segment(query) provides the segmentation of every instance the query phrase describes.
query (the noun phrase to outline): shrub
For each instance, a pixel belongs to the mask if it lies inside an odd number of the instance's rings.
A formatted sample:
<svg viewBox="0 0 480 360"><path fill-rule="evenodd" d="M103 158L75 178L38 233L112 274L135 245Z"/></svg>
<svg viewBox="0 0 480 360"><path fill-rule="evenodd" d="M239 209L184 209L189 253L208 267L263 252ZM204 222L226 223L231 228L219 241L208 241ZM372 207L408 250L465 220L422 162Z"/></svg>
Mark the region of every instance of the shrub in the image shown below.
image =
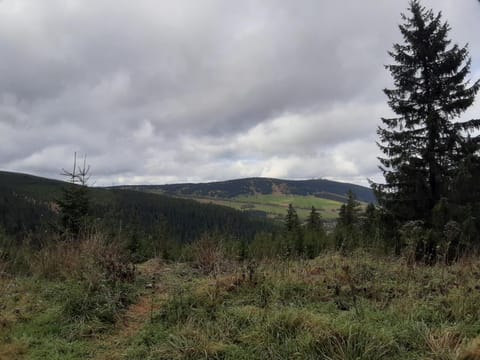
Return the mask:
<svg viewBox="0 0 480 360"><path fill-rule="evenodd" d="M216 275L226 264L225 251L219 239L211 234L204 234L199 240L192 245L193 255L194 259L193 260L194 265L200 269L203 273Z"/></svg>
<svg viewBox="0 0 480 360"><path fill-rule="evenodd" d="M110 324L114 322L118 313L131 303L134 291L135 269L129 258L117 244L108 241L100 234L96 233L75 241L66 241L52 242L39 251L32 259L31 268L32 273L39 277L60 281L54 295L61 303L64 314L69 322L97 322L101 324Z"/></svg>
<svg viewBox="0 0 480 360"><path fill-rule="evenodd" d="M92 287L98 283L106 280L113 284L120 282L133 282L135 275L135 268L128 255L114 242L109 242L100 234L96 233L76 241L66 241L52 242L39 251L33 257L31 264L31 270L34 275L52 279L74 279L89 282Z"/></svg>
<svg viewBox="0 0 480 360"><path fill-rule="evenodd" d="M428 236L424 227L423 221L409 221L403 225L400 229L400 237L402 242L404 246L404 255L407 259L407 263L411 264L416 261L419 257L423 257L426 252L426 248L428 240Z"/></svg>

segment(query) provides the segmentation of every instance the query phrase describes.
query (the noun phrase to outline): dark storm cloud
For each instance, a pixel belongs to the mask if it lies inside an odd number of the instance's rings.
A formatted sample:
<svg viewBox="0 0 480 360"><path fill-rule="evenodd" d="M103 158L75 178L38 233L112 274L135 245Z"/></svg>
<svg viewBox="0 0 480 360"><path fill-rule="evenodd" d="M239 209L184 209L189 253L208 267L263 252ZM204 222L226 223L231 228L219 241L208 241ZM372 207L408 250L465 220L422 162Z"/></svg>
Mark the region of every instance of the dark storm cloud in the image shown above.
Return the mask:
<svg viewBox="0 0 480 360"><path fill-rule="evenodd" d="M400 38L397 25L408 1L351 1L322 2L317 0L287 1L255 1L229 2L217 0L187 1L102 1L57 0L43 1L5 0L0 3L0 168L56 177L61 167L68 167L74 151L87 154L98 183L198 181L248 176L317 177L323 176L359 182L377 175L376 163L375 130L381 116L389 113L381 89L391 84L383 65L389 62L387 52ZM461 44L470 42L474 76L480 76L480 42L478 38L480 8L475 1L430 1L425 4L442 11L452 26L452 38Z"/></svg>

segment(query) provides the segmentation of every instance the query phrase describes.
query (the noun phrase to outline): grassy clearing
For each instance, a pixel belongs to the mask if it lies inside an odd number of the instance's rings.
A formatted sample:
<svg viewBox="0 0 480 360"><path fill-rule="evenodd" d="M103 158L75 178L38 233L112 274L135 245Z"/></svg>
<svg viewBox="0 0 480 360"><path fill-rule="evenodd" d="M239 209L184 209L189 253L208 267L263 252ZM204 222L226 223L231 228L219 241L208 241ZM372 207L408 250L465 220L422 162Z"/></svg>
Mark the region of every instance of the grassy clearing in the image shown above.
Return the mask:
<svg viewBox="0 0 480 360"><path fill-rule="evenodd" d="M295 359L465 359L464 354L479 351L474 339L480 334L480 283L472 274L480 272L480 262L470 262L448 267L407 267L402 261L389 259L380 260L364 254L347 258L333 253L310 261L275 261L258 264L252 277L244 274L240 268L214 276L206 276L184 264L178 264L160 280L168 294L153 318L139 333L128 341L125 359Z"/></svg>
<svg viewBox="0 0 480 360"><path fill-rule="evenodd" d="M229 199L205 198L194 198L195 200L206 203L211 203L231 207L238 210L254 210L266 212L268 216L274 218L279 217L283 218L290 203L295 207L299 216L302 221L308 217L312 206L316 208L324 219L334 219L338 217L338 213L341 203L336 201L324 199L313 196L287 195L272 195L268 194L264 195L260 194L246 196L244 195Z"/></svg>
<svg viewBox="0 0 480 360"><path fill-rule="evenodd" d="M65 312L67 299L77 298L82 294L72 291L73 284L28 277L2 280L1 304L0 359L232 359L480 359L480 260L465 261L451 266L408 266L402 259L380 258L362 252L346 257L333 252L311 260L269 260L241 264L226 260L213 267L198 267L198 263L180 263L164 264L154 259L141 265L137 289L142 292L135 303L117 317L115 324L99 320L97 307L91 311L97 315L73 321ZM145 288L145 282L152 282L152 287Z"/></svg>

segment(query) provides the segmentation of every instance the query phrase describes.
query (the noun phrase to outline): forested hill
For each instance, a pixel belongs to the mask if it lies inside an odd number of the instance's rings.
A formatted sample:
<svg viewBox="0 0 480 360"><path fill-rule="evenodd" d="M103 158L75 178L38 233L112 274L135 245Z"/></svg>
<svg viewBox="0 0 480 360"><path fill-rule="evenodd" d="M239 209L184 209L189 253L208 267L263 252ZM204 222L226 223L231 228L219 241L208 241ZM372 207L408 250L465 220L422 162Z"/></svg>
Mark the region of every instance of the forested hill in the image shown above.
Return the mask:
<svg viewBox="0 0 480 360"><path fill-rule="evenodd" d="M61 181L20 173L0 171L0 189L3 195L7 189L14 192L21 192L23 195L42 200L48 200L54 198L60 194L61 188L65 183Z"/></svg>
<svg viewBox="0 0 480 360"><path fill-rule="evenodd" d="M246 178L219 182L154 185L124 186L122 188L154 192L160 192L168 195L201 197L224 198L232 198L243 195L247 196L260 194L265 195L271 194L282 195L295 195L306 196L311 195L326 199L344 202L346 201L346 194L350 189L354 192L358 200L369 203L376 201L374 194L370 188L348 183L345 183L322 179L302 180L286 180L271 178Z"/></svg>
<svg viewBox="0 0 480 360"><path fill-rule="evenodd" d="M270 230L273 225L268 221L251 218L248 214L218 205L202 204L195 201L148 193L118 189L93 188L89 188L91 221L109 233L122 232L122 236L138 238L167 237L172 240L183 242L191 241L208 232L216 232L237 238L252 238L257 231ZM69 184L64 182L23 174L0 171L0 231L4 231L20 239L26 235L36 238L42 233L51 231L58 220L58 211L55 201L61 197L63 188Z"/></svg>

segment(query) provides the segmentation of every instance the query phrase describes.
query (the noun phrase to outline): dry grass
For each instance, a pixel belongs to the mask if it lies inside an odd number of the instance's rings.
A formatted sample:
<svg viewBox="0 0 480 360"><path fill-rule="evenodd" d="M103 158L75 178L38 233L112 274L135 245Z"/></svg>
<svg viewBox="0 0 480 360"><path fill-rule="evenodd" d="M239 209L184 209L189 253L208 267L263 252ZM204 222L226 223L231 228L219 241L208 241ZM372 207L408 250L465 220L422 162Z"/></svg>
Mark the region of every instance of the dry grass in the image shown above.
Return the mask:
<svg viewBox="0 0 480 360"><path fill-rule="evenodd" d="M217 275L221 271L222 271L226 264L226 258L224 250L220 243L218 239L208 234L204 234L201 239L194 243L193 245L194 265L198 267L204 274L210 274Z"/></svg>
<svg viewBox="0 0 480 360"><path fill-rule="evenodd" d="M19 360L24 359L27 353L27 347L26 345L21 343L16 342L14 343L0 344L0 360Z"/></svg>
<svg viewBox="0 0 480 360"><path fill-rule="evenodd" d="M215 242L205 238L193 263L167 263L154 259L138 266L143 281L153 285L144 288L136 303L124 309L107 332L97 332L95 337L84 338L85 351L70 359L80 358L87 352L96 359L185 359L208 358L241 359L285 359L290 358L323 359L435 359L480 360L480 338L472 340L478 333L480 291L480 261L472 259L449 266L408 266L403 259L380 258L364 253L345 256L336 253L323 255L313 260L294 260L271 259L253 264L251 278L248 263L226 259ZM100 265L118 257L108 244L94 238L70 250L62 248L53 253L70 257L69 272L79 275L91 259L84 256L85 264L75 258L80 250L94 258L95 270L105 272L110 265ZM22 345L21 341L0 346L0 353L22 357ZM31 320L28 316L20 322L9 316L12 329ZM83 274L86 279L96 274ZM67 276L62 271L58 277ZM21 304L11 306L25 308Z"/></svg>
<svg viewBox="0 0 480 360"><path fill-rule="evenodd" d="M124 359L128 344L128 340L135 336L142 330L146 323L151 322L151 317L154 312L159 310L161 303L165 300L167 295L164 288L161 283L157 282L161 277L172 270L167 266L158 258L154 258L147 261L139 266L138 271L147 281L153 280L151 289L146 289L144 293L138 298L137 302L131 305L119 319L115 325L114 331L99 340L101 351L97 353L95 359L102 360L111 360Z"/></svg>
<svg viewBox="0 0 480 360"><path fill-rule="evenodd" d="M434 359L452 359L456 357L459 353L461 347L464 341L464 337L460 333L454 329L444 329L440 330L434 329L428 329L424 336L426 344L431 354Z"/></svg>
<svg viewBox="0 0 480 360"><path fill-rule="evenodd" d="M61 241L50 244L39 251L33 258L31 262L31 270L33 274L46 278L57 279L81 279L93 284L97 283L106 277L113 282L120 281L129 281L133 280L135 269L127 257L125 253L115 242L109 241L101 234L97 233L77 240Z"/></svg>
<svg viewBox="0 0 480 360"><path fill-rule="evenodd" d="M466 346L466 349L462 351L458 357L458 360L480 360L480 337L478 337L474 339Z"/></svg>

